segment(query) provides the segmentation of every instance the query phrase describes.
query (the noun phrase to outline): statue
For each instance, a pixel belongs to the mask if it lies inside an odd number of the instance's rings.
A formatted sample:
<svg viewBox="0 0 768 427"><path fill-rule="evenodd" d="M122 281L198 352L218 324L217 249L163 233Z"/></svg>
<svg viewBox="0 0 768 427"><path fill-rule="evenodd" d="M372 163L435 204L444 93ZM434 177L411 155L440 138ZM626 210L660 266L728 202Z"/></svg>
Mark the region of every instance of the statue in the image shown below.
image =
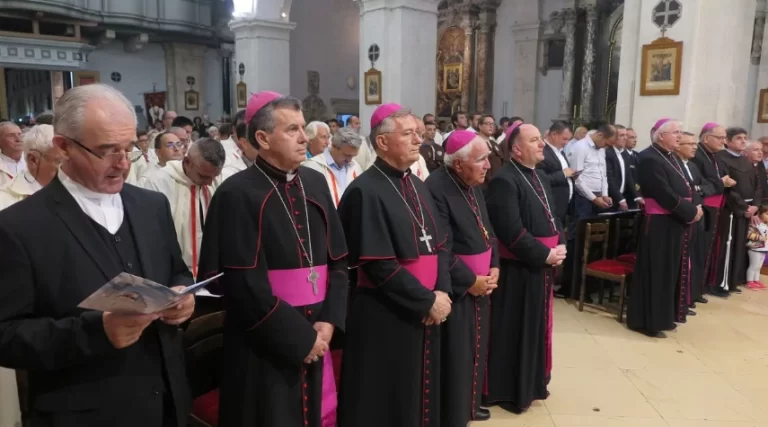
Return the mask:
<svg viewBox="0 0 768 427"><path fill-rule="evenodd" d="M310 70L308 72L308 89L309 95L303 100L302 105L303 110L308 122L315 120L326 120L327 108L323 100L319 95L319 91L320 79L319 72Z"/></svg>

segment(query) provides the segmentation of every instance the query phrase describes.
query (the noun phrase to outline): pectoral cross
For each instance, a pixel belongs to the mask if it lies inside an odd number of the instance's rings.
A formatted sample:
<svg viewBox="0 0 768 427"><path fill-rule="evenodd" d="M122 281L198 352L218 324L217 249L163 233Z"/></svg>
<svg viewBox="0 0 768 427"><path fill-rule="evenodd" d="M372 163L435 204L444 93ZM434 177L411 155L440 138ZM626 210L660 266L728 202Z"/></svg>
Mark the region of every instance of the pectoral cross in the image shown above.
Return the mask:
<svg viewBox="0 0 768 427"><path fill-rule="evenodd" d="M432 238L432 236L427 234L425 229L423 228L421 229L422 235L423 236L419 238L419 240L425 243L427 247L428 252L432 252L430 241Z"/></svg>
<svg viewBox="0 0 768 427"><path fill-rule="evenodd" d="M489 234L485 226L484 227L483 225L482 230L484 237L484 238L487 242L489 239Z"/></svg>
<svg viewBox="0 0 768 427"><path fill-rule="evenodd" d="M316 296L318 293L317 280L319 279L320 275L315 271L313 267L310 267L310 273L307 278L307 279L312 285L313 292Z"/></svg>

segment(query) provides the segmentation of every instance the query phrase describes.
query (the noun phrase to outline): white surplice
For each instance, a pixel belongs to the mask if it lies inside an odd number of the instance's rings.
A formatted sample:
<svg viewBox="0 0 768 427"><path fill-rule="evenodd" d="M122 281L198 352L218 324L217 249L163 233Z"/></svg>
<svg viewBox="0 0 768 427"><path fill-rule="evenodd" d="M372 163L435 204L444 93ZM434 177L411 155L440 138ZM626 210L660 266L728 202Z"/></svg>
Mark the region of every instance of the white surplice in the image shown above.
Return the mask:
<svg viewBox="0 0 768 427"><path fill-rule="evenodd" d="M0 189L0 210L5 209L31 195L42 188L42 187L26 169L23 172L19 174L5 186Z"/></svg>
<svg viewBox="0 0 768 427"><path fill-rule="evenodd" d="M219 181L215 180L213 185L205 186L197 186L185 175L181 161L168 161L165 167L159 168L141 178L138 183L145 188L163 193L169 200L177 236L181 248L183 260L196 278L200 246L202 241L204 220L208 210L209 204Z"/></svg>
<svg viewBox="0 0 768 427"><path fill-rule="evenodd" d="M18 162L0 152L0 187L7 185L12 180L20 173L26 169L26 161L23 154Z"/></svg>
<svg viewBox="0 0 768 427"><path fill-rule="evenodd" d="M158 159L154 150L148 150L147 154L142 152L142 156L131 164L131 168L126 182L130 184L137 185L140 177L144 175L149 168L158 163ZM140 148L134 147L134 152L140 152Z"/></svg>

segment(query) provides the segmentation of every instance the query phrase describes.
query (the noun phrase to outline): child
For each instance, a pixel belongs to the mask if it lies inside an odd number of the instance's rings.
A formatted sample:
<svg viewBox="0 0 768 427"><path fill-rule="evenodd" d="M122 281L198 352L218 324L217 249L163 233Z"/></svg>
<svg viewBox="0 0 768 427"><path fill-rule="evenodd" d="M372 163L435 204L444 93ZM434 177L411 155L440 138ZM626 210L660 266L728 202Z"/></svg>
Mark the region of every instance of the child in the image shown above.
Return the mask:
<svg viewBox="0 0 768 427"><path fill-rule="evenodd" d="M756 226L750 225L748 232L748 242L747 242L749 262L749 266L747 270L747 287L751 289L764 289L767 287L760 282L760 271L768 251L768 206L763 205L758 210L756 215L761 222Z"/></svg>

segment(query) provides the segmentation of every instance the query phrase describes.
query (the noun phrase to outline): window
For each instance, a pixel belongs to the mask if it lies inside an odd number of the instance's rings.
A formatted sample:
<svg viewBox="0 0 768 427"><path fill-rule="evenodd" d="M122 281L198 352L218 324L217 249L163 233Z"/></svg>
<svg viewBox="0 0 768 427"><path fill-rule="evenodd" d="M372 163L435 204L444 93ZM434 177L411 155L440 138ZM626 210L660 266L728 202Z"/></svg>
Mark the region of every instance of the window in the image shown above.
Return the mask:
<svg viewBox="0 0 768 427"><path fill-rule="evenodd" d="M564 60L565 39L550 39L547 43L547 68L551 69L556 68L562 68Z"/></svg>

